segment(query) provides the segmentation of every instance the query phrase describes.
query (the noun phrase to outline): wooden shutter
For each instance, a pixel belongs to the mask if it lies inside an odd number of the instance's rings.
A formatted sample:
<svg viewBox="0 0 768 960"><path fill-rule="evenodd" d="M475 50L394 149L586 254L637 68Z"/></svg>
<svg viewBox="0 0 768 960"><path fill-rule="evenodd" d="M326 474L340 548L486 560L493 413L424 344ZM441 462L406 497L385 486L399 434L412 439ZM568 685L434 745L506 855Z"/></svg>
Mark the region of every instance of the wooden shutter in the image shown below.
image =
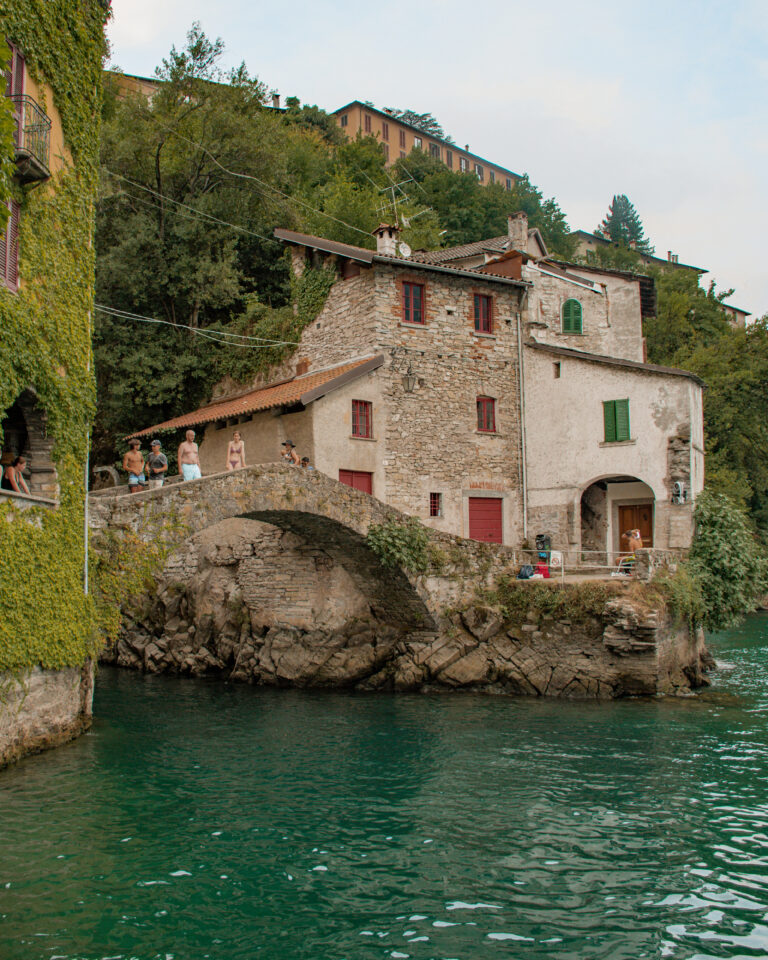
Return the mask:
<svg viewBox="0 0 768 960"><path fill-rule="evenodd" d="M0 280L4 281L7 287L14 291L18 288L18 282L20 205L12 200L9 205L10 209L10 215L4 231L0 235Z"/></svg>
<svg viewBox="0 0 768 960"><path fill-rule="evenodd" d="M20 96L24 94L24 85L25 59L16 46L11 45L12 54L11 63L11 75L10 94L13 96Z"/></svg>
<svg viewBox="0 0 768 960"><path fill-rule="evenodd" d="M564 333L582 333L582 310L580 302L574 299L569 299L563 304L562 313L562 329Z"/></svg>
<svg viewBox="0 0 768 960"><path fill-rule="evenodd" d="M616 442L616 412L615 401L606 401L603 403L604 411L604 436L605 442Z"/></svg>
<svg viewBox="0 0 768 960"><path fill-rule="evenodd" d="M626 441L630 439L629 406L629 399L615 400L616 441Z"/></svg>

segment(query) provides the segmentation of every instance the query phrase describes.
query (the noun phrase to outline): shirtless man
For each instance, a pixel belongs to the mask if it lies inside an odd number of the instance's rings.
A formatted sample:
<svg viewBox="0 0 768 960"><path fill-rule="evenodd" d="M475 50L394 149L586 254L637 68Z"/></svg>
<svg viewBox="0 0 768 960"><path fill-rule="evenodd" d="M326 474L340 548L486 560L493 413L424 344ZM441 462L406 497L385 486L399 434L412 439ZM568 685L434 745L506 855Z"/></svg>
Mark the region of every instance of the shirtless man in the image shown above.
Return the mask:
<svg viewBox="0 0 768 960"><path fill-rule="evenodd" d="M178 454L179 475L186 481L197 479L202 476L199 461L198 445L194 442L195 434L191 429L186 432L186 439L179 445Z"/></svg>
<svg viewBox="0 0 768 960"><path fill-rule="evenodd" d="M144 463L144 459L140 451L140 441L132 438L129 442L130 449L124 456L122 465L124 470L128 473L128 481L129 491L133 494L139 492L145 484Z"/></svg>

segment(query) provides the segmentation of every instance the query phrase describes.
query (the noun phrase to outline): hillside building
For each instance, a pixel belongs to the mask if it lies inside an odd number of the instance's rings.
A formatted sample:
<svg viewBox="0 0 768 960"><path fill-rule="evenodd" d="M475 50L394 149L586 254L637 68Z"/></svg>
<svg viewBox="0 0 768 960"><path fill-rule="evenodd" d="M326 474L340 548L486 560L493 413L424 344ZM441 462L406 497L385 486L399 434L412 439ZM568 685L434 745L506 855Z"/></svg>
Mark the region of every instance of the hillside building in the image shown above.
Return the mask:
<svg viewBox="0 0 768 960"><path fill-rule="evenodd" d="M653 280L627 273L552 261L539 232L528 228L525 213L509 217L507 235L458 247L401 256L395 227L379 226L375 251L281 229L274 234L291 247L294 272L332 265L339 276L320 315L306 328L294 358L275 374L274 382L139 432L138 436L188 426L204 428L201 457L204 473L223 471L227 444L236 426L246 443L249 464L277 459L281 442L289 438L322 472L364 490L439 529L461 536L518 546L540 533L551 536L553 548L606 555L618 551L623 530L639 526L647 546L686 548L692 537L692 505L703 484L702 382L692 374L643 362L642 317L654 311Z"/></svg>

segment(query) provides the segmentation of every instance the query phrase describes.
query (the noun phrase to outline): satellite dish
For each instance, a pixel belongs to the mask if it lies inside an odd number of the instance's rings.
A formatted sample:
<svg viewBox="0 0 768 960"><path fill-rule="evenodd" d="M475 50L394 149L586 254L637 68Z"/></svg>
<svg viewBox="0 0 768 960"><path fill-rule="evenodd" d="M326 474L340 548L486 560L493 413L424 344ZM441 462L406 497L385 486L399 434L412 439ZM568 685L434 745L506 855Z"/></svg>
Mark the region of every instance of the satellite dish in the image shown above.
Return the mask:
<svg viewBox="0 0 768 960"><path fill-rule="evenodd" d="M400 242L398 245L398 251L401 257L405 258L409 258L412 254L412 250L408 244L404 242Z"/></svg>

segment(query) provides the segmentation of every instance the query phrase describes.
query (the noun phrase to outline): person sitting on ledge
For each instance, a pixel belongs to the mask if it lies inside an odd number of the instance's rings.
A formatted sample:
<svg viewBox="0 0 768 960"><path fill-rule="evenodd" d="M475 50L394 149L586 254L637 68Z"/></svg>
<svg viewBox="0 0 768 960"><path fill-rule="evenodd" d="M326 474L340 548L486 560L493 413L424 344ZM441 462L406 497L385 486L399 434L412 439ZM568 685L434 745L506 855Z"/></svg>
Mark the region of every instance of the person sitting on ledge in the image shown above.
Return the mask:
<svg viewBox="0 0 768 960"><path fill-rule="evenodd" d="M128 473L128 484L130 493L133 494L140 492L145 485L146 481L144 470L145 462L140 450L140 441L135 438L129 440L129 450L124 456L122 466L124 470Z"/></svg>
<svg viewBox="0 0 768 960"><path fill-rule="evenodd" d="M283 447L282 457L288 464L298 465L300 464L300 460L294 444L291 441L287 440L280 445Z"/></svg>
<svg viewBox="0 0 768 960"><path fill-rule="evenodd" d="M30 496L30 492L23 475L27 462L23 456L17 456L10 465L6 466L0 484L0 488L23 494Z"/></svg>

